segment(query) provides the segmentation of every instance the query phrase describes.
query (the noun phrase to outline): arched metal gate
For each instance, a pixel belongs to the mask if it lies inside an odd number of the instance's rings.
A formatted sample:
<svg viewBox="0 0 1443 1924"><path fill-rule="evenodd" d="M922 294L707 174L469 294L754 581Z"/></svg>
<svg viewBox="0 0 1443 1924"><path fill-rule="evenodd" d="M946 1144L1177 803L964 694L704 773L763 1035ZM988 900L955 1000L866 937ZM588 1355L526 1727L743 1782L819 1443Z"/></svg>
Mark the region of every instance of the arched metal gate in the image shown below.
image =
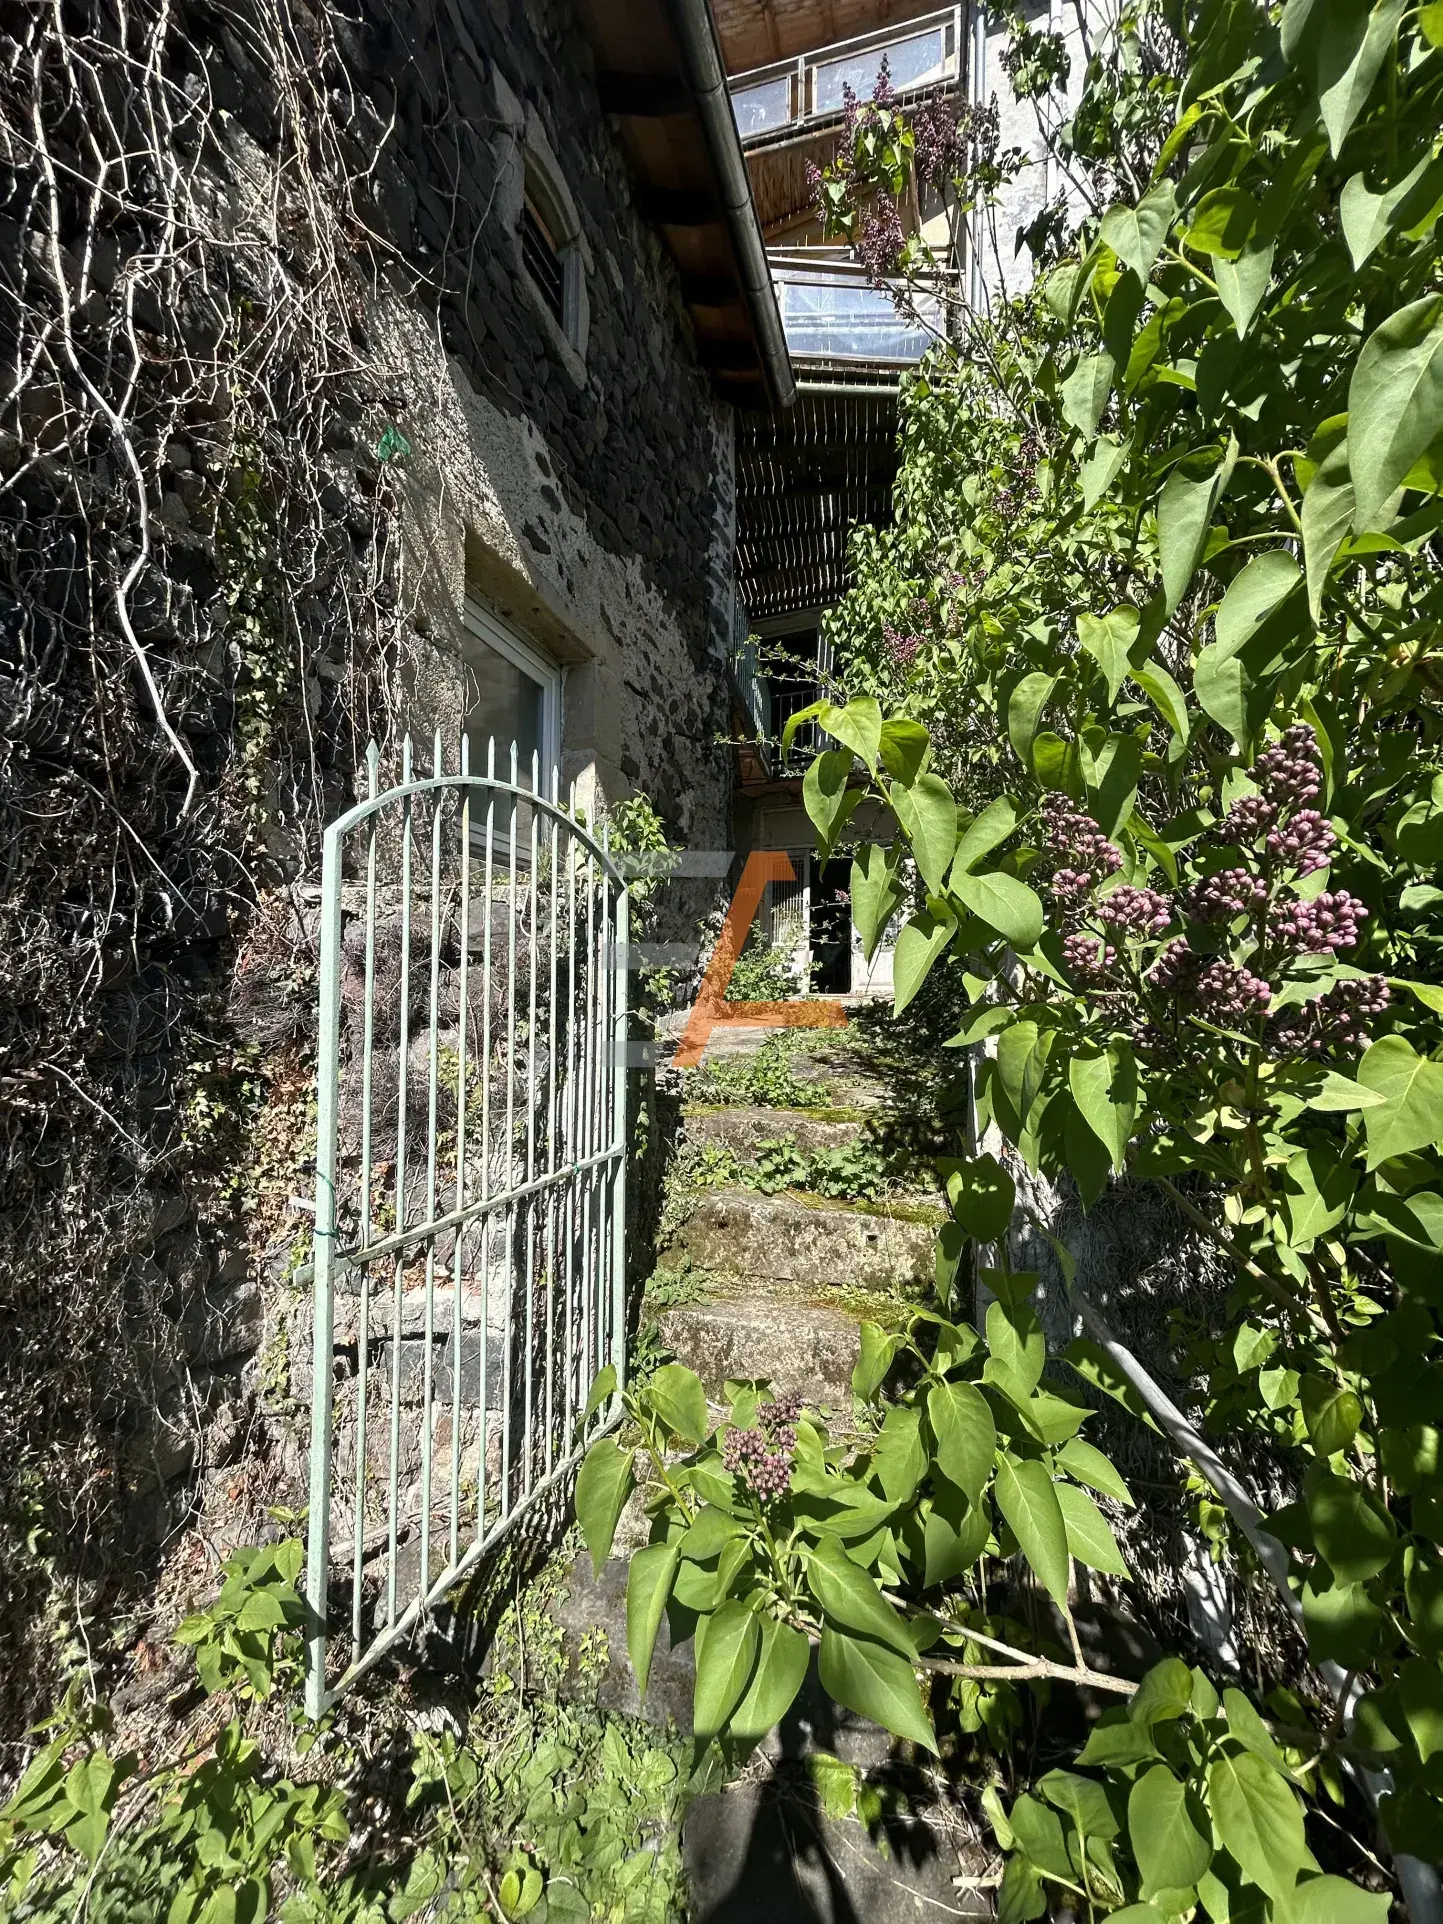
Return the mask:
<svg viewBox="0 0 1443 1924"><path fill-rule="evenodd" d="M458 773L445 774L438 734L430 775L416 773L408 737L399 785L380 793L378 752L368 753L368 795L325 831L321 902L313 1384L307 1596L314 1615L308 1650L306 1709L316 1717L451 1588L532 1502L569 1472L594 1434L620 1414L616 1397L585 1425L584 1404L597 1370L623 1366L628 891L618 865L550 775L497 777L492 743L484 776L471 774L463 741ZM348 1589L347 1661L327 1663L328 1602Z"/></svg>

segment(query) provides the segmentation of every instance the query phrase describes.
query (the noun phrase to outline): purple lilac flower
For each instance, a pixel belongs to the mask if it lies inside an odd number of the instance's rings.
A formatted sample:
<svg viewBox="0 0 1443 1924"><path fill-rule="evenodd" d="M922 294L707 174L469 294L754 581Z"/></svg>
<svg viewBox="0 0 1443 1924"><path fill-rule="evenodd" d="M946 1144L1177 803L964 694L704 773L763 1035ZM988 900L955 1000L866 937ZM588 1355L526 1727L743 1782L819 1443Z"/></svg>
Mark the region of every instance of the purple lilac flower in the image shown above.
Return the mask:
<svg viewBox="0 0 1443 1924"><path fill-rule="evenodd" d="M856 251L872 286L880 286L896 272L905 247L905 240L896 204L884 196L860 214L855 242Z"/></svg>
<svg viewBox="0 0 1443 1924"><path fill-rule="evenodd" d="M1196 978L1192 992L1203 1011L1217 1022L1243 1022L1269 1006L1273 992L1271 985L1248 971L1218 958L1207 965Z"/></svg>
<svg viewBox="0 0 1443 1924"><path fill-rule="evenodd" d="M758 1405L755 1428L729 1430L722 1443L723 1467L746 1483L763 1504L779 1500L788 1493L796 1442L795 1423L801 1411L801 1397L793 1395Z"/></svg>
<svg viewBox="0 0 1443 1924"><path fill-rule="evenodd" d="M1303 809L1293 815L1286 827L1273 829L1266 837L1267 851L1273 861L1293 868L1303 876L1328 865L1336 848L1337 836L1328 822L1317 810Z"/></svg>
<svg viewBox="0 0 1443 1924"><path fill-rule="evenodd" d="M1146 978L1155 989L1180 995L1195 1003L1207 1017L1220 1022L1236 1022L1248 1019L1271 1002L1272 985L1221 958L1209 959L1191 950L1182 939L1168 943Z"/></svg>
<svg viewBox="0 0 1443 1924"><path fill-rule="evenodd" d="M1368 1018L1386 1011L1392 998L1386 979L1379 975L1338 982L1310 1004L1284 1011L1268 1036L1271 1047L1279 1055L1307 1055L1318 1058L1336 1053L1361 1051L1372 1039L1365 1025Z"/></svg>
<svg viewBox="0 0 1443 1924"><path fill-rule="evenodd" d="M964 166L963 144L956 119L940 97L933 97L913 119L914 162L918 178L939 188Z"/></svg>
<svg viewBox="0 0 1443 1924"><path fill-rule="evenodd" d="M915 633L905 634L889 624L885 624L882 632L884 645L899 666L908 666L914 661L922 645L922 637Z"/></svg>
<svg viewBox="0 0 1443 1924"><path fill-rule="evenodd" d="M1090 816L1074 808L1065 796L1054 790L1045 797L1042 806L1044 829L1051 852L1060 862L1051 879L1054 892L1065 901L1079 897L1122 866L1122 853L1102 832L1098 823Z"/></svg>
<svg viewBox="0 0 1443 1924"><path fill-rule="evenodd" d="M1280 812L1276 803L1261 795L1246 795L1235 802L1218 826L1217 834L1224 841L1247 844L1268 833L1276 826Z"/></svg>
<svg viewBox="0 0 1443 1924"><path fill-rule="evenodd" d="M1305 953L1335 952L1356 946L1360 935L1359 925L1368 915L1368 909L1345 890L1326 891L1310 901L1279 902L1269 916L1269 932L1274 939Z"/></svg>
<svg viewBox="0 0 1443 1924"><path fill-rule="evenodd" d="M1280 805L1299 805L1314 800L1322 791L1322 763L1313 729L1305 723L1298 723L1286 730L1279 742L1259 757L1250 773L1261 792Z"/></svg>
<svg viewBox="0 0 1443 1924"><path fill-rule="evenodd" d="M1096 906L1097 917L1107 926L1124 934L1143 936L1161 934L1172 920L1172 909L1166 897L1151 888L1140 888L1124 884L1103 897Z"/></svg>
<svg viewBox="0 0 1443 1924"><path fill-rule="evenodd" d="M1113 946L1094 936L1082 933L1073 933L1064 938L1062 946L1064 965L1083 982L1097 981L1103 978L1116 962L1116 952Z"/></svg>
<svg viewBox="0 0 1443 1924"><path fill-rule="evenodd" d="M1243 869L1233 868L1203 877L1192 886L1185 898L1185 912L1191 920L1204 923L1225 921L1261 906L1266 901L1268 892L1266 884Z"/></svg>

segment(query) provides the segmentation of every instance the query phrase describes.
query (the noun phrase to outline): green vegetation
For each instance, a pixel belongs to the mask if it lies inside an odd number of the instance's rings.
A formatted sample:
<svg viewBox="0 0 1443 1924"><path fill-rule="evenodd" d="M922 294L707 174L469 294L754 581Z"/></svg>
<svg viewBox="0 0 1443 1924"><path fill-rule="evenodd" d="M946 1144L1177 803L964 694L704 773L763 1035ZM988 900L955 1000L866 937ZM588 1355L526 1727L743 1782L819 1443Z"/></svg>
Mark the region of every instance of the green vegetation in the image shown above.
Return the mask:
<svg viewBox="0 0 1443 1924"><path fill-rule="evenodd" d="M1406 1880L1443 1857L1438 1723L1443 1696L1443 1483L1435 1427L1443 1384L1443 1010L1436 874L1443 848L1443 254L1443 7L1214 0L1133 9L1094 57L1058 150L1095 208L1075 234L1036 232L1052 263L1036 294L933 356L906 392L896 527L854 537L857 585L830 627L848 697L812 711L835 743L808 770L804 795L825 858L869 795L897 826L897 840L856 850L851 901L869 951L898 911L897 1010L940 980L971 1009L952 1047L978 1051L977 1106L1021 1161L1094 1204L1111 1183L1158 1184L1233 1268L1186 1400L1221 1435L1268 1451L1286 1497L1260 1532L1221 1471L1208 1503L1223 1555L1299 1626L1284 1668L1249 1692L1170 1655L1139 1678L1099 1674L1083 1657L1072 1609L1078 1565L1108 1594L1130 1576L1112 1524L1132 1498L1111 1459L1081 1436L1091 1410L1048 1368L1034 1275L985 1264L1018 1210L1009 1171L957 1143L939 1246L939 1303L900 1332L866 1331L851 1425L736 1384L716 1427L689 1371L662 1368L629 1400L639 1442L595 1445L577 1493L593 1555L635 1479L649 1487L654 1533L632 1564L629 1621L638 1672L667 1599L697 1614L697 1727L750 1743L794 1698L813 1637L830 1694L927 1753L981 1731L986 1813L1007 1860L998 1916L1014 1924L1059 1905L1136 1924L1376 1920L1390 1910L1384 1856ZM829 219L876 265L883 217L914 171L966 212L988 191L972 132L884 100L860 111L821 191ZM1090 1338L1066 1352L1077 1375L1142 1421L1138 1384ZM1029 28L1016 71L1041 94L1066 70L1060 46ZM1080 1747L1067 1683L1119 1699ZM1008 1561L1020 1557L1045 1607L1009 1617ZM974 1278L993 1293L980 1329L965 1320ZM1059 1243L1056 1259L1084 1317L1092 1313ZM1037 1752L1065 1761L1032 1782Z"/></svg>
<svg viewBox="0 0 1443 1924"><path fill-rule="evenodd" d="M273 1913L293 1924L401 1924L401 1920L608 1920L608 1924L662 1924L682 1909L681 1815L706 1778L693 1776L689 1743L595 1708L595 1684L605 1665L604 1632L583 1639L568 1702L561 1698L569 1657L550 1606L559 1586L557 1561L502 1613L475 1706L453 1729L415 1728L401 1736L410 1753L401 1807L378 1816L367 1781L366 1748L329 1720L319 1728L266 1711L296 1692L305 1608L296 1590L303 1548L294 1541L233 1556L216 1601L180 1624L175 1642L192 1649L201 1687L229 1719L156 1768L111 1747L112 1716L72 1690L0 1818L0 1915L43 1924L86 1918L105 1924L253 1924ZM291 1775L309 1757L317 1769L305 1782Z"/></svg>
<svg viewBox="0 0 1443 1924"><path fill-rule="evenodd" d="M800 1110L826 1107L829 1095L823 1083L798 1075L793 1065L797 1055L816 1045L811 1031L783 1030L768 1036L754 1052L734 1057L721 1056L701 1068L685 1072L687 1102L726 1106L765 1106Z"/></svg>

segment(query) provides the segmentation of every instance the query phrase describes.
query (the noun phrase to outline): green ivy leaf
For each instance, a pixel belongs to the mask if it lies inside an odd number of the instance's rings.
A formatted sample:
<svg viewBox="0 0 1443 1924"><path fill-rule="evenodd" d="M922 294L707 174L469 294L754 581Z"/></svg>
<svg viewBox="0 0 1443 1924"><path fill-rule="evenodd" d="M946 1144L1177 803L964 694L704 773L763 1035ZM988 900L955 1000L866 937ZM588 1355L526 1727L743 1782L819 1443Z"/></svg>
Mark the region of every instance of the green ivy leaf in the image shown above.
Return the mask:
<svg viewBox="0 0 1443 1924"><path fill-rule="evenodd" d="M634 1486L632 1453L621 1449L611 1437L605 1437L592 1445L584 1460L577 1479L574 1502L577 1519L598 1577L609 1555L616 1525Z"/></svg>
<svg viewBox="0 0 1443 1924"><path fill-rule="evenodd" d="M759 1643L759 1627L756 1613L743 1601L730 1598L713 1613L700 1619L695 1635L696 1661L693 1726L698 1737L712 1736L722 1730L744 1694L754 1666Z"/></svg>
<svg viewBox="0 0 1443 1924"><path fill-rule="evenodd" d="M656 1370L646 1382L645 1396L651 1407L675 1436L695 1446L700 1445L706 1437L708 1425L707 1405L704 1388L697 1373L678 1363L670 1363Z"/></svg>
<svg viewBox="0 0 1443 1924"><path fill-rule="evenodd" d="M819 1655L819 1675L824 1688L835 1701L903 1739L915 1742L936 1756L937 1743L922 1700L912 1662L880 1644L844 1633L828 1623L823 1629Z"/></svg>
<svg viewBox="0 0 1443 1924"><path fill-rule="evenodd" d="M917 995L932 967L955 935L958 925L954 918L938 919L924 911L911 917L899 932L893 959L894 1015L899 1015Z"/></svg>
<svg viewBox="0 0 1443 1924"><path fill-rule="evenodd" d="M852 863L850 883L851 913L868 963L872 960L886 930L905 898L895 853L876 844L868 844L859 850Z"/></svg>
<svg viewBox="0 0 1443 1924"><path fill-rule="evenodd" d="M1035 1460L1020 1461L1006 1454L998 1460L995 1487L995 1499L1031 1568L1060 1607L1066 1606L1069 1565L1066 1526L1055 1487L1042 1462Z"/></svg>
<svg viewBox="0 0 1443 1924"><path fill-rule="evenodd" d="M1138 1866L1145 1895L1164 1888L1193 1887L1211 1862L1213 1846L1187 1787L1165 1764L1155 1764L1135 1780L1128 1797L1128 1835Z"/></svg>
<svg viewBox="0 0 1443 1924"><path fill-rule="evenodd" d="M628 1652L640 1697L645 1695L655 1640L675 1575L680 1552L680 1540L649 1545L633 1555L628 1572L626 1617Z"/></svg>
<svg viewBox="0 0 1443 1924"><path fill-rule="evenodd" d="M1443 428L1443 297L1434 293L1389 314L1364 344L1350 380L1348 415L1348 463L1356 500L1354 523L1359 532L1385 527L1392 518L1387 506L1408 473Z"/></svg>
<svg viewBox="0 0 1443 1924"><path fill-rule="evenodd" d="M1064 1518L1068 1549L1076 1560L1104 1573L1127 1577L1132 1575L1110 1526L1091 1497L1074 1485L1058 1482L1053 1488Z"/></svg>
<svg viewBox="0 0 1443 1924"><path fill-rule="evenodd" d="M963 874L953 877L953 892L969 911L1004 939L1014 950L1025 952L1034 948L1042 933L1045 919L1040 899L1028 884L999 871L981 875Z"/></svg>
<svg viewBox="0 0 1443 1924"><path fill-rule="evenodd" d="M1170 181L1164 181L1151 189L1135 207L1124 205L1115 206L1104 215L1099 237L1136 275L1140 283L1145 287L1177 212L1176 190Z"/></svg>
<svg viewBox="0 0 1443 1924"><path fill-rule="evenodd" d="M1237 1754L1225 1753L1214 1758L1207 1772L1208 1799L1218 1839L1248 1877L1274 1897L1284 1897L1292 1890L1299 1872L1309 1861L1301 1811L1295 1795L1283 1778L1254 1754L1247 1750Z"/></svg>
<svg viewBox="0 0 1443 1924"><path fill-rule="evenodd" d="M927 1396L927 1414L935 1441L937 1462L945 1476L966 1494L972 1505L979 1505L996 1457L996 1431L993 1416L984 1396L974 1385L964 1382L947 1382L933 1385Z"/></svg>
<svg viewBox="0 0 1443 1924"><path fill-rule="evenodd" d="M1357 1072L1358 1083L1385 1099L1382 1105L1368 1108L1364 1114L1367 1143L1366 1169L1372 1171L1385 1161L1443 1141L1443 1064L1419 1055L1402 1035L1393 1034L1379 1039L1364 1053Z"/></svg>
<svg viewBox="0 0 1443 1924"><path fill-rule="evenodd" d="M730 1722L730 1733L741 1740L760 1738L778 1725L793 1703L806 1676L811 1651L805 1634L774 1618L761 1618L759 1649L754 1675Z"/></svg>

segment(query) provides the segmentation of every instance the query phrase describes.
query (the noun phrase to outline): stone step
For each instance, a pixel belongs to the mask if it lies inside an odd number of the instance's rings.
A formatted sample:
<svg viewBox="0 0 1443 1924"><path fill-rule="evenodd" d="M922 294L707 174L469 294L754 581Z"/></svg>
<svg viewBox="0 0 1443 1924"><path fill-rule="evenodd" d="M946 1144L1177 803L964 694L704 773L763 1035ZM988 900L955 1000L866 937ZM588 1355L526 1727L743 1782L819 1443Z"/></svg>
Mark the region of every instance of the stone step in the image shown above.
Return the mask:
<svg viewBox="0 0 1443 1924"><path fill-rule="evenodd" d="M693 1104L684 1110L684 1132L687 1141L693 1145L726 1147L743 1156L752 1156L758 1142L790 1137L800 1152L807 1153L848 1145L860 1137L864 1123L858 1118L839 1120L810 1111L754 1106L723 1107Z"/></svg>
<svg viewBox="0 0 1443 1924"><path fill-rule="evenodd" d="M766 1196L747 1190L724 1189L706 1194L658 1259L664 1268L690 1267L774 1295L780 1290L810 1295L830 1291L916 1293L933 1278L935 1229L943 1219L943 1210L920 1204L886 1210L885 1204L863 1209L787 1195Z"/></svg>
<svg viewBox="0 0 1443 1924"><path fill-rule="evenodd" d="M679 1307L665 1312L659 1322L662 1339L676 1359L699 1374L711 1400L721 1402L726 1381L765 1378L778 1396L801 1392L812 1405L845 1410L851 1406L851 1377L860 1353L859 1321L844 1309L770 1301L748 1297Z"/></svg>

